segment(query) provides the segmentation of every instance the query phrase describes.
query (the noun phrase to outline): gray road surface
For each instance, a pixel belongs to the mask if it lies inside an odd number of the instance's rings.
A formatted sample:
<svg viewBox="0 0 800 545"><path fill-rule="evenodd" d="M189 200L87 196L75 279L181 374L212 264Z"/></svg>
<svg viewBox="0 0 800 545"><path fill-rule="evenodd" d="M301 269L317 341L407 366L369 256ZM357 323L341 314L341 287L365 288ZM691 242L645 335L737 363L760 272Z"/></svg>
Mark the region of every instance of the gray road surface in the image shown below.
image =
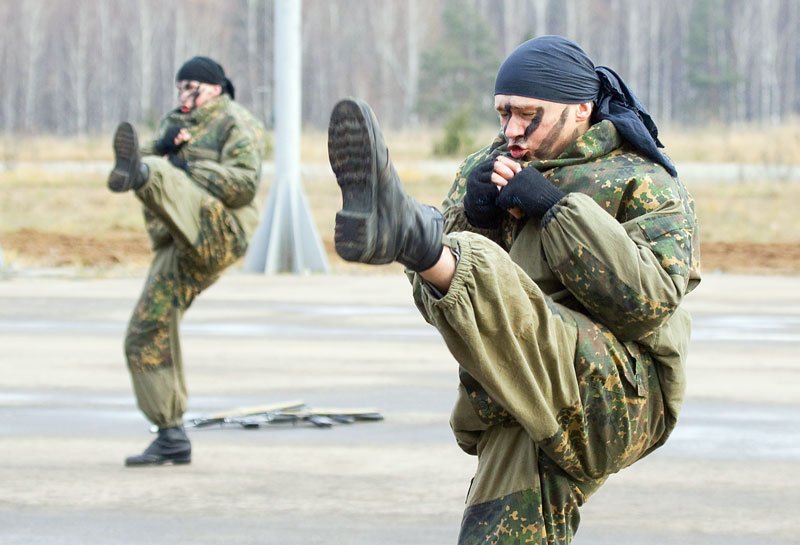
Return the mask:
<svg viewBox="0 0 800 545"><path fill-rule="evenodd" d="M147 424L136 409L122 355L122 334L141 285L141 277L89 278L22 275L0 279L0 541L3 545L264 544L419 545L455 543L466 490L476 462L454 445L447 421L457 382L455 363L434 331L416 313L402 274L366 275L354 274L262 277L232 272L199 298L183 322L184 348L190 392L190 417L228 408L300 398L312 406L377 407L387 417L384 422L343 425L326 430L305 426L278 426L257 430L218 428L192 431L194 454L191 466L125 469L123 457L141 450L151 438ZM574 544L720 545L800 543L800 301L800 278L709 275L688 301L696 322L690 361L688 399L678 427L666 447L610 479L582 510L583 522Z"/></svg>

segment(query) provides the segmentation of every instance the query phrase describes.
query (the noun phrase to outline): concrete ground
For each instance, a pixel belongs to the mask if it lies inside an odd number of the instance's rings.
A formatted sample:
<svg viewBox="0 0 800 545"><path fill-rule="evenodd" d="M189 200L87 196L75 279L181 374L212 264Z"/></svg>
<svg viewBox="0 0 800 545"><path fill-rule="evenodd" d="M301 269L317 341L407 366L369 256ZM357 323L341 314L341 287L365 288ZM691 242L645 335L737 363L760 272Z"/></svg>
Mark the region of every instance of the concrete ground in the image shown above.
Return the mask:
<svg viewBox="0 0 800 545"><path fill-rule="evenodd" d="M476 460L462 453L451 438L447 420L457 385L456 365L434 330L418 317L403 274L364 275L356 268L352 273L321 276L260 276L231 272L199 298L183 322L183 344L190 394L189 417L241 406L300 399L313 406L376 407L387 417L381 422L340 425L327 429L282 424L251 431L235 427L190 430L194 451L191 466L124 469L124 457L142 450L152 438L132 396L122 353L123 330L141 287L142 277L91 278L26 273L0 279L0 543L5 545L262 544L421 545L455 543L465 495ZM800 543L800 470L800 277L752 277L709 274L687 303L696 321L689 363L688 398L679 425L665 448L611 478L582 510L582 525L574 544L722 545L740 544L781 545Z"/></svg>

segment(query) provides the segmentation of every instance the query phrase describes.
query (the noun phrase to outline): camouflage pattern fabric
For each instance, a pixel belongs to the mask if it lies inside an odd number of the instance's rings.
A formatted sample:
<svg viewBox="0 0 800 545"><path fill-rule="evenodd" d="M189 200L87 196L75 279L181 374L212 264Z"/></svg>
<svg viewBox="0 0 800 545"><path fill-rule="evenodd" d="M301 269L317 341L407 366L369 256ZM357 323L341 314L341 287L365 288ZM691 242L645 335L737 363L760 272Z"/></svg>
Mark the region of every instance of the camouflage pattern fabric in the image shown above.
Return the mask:
<svg viewBox="0 0 800 545"><path fill-rule="evenodd" d="M427 321L436 326L460 366L460 390L450 421L460 448L479 457L478 468L469 491L459 544L570 543L580 520L578 508L608 477L662 445L675 424L684 393L684 364L690 329L688 314L679 306L683 298L700 281L696 222L692 200L682 185L661 168L627 148L610 122L596 124L556 160L529 163L567 194L540 222L509 217L494 231L473 229L467 222L461 205L470 169L491 154L506 152L502 139L465 159L444 204L448 244L460 257L451 288L441 299L425 287L418 276L414 279L415 300Z"/></svg>
<svg viewBox="0 0 800 545"><path fill-rule="evenodd" d="M139 407L150 421L160 427L170 427L181 424L187 397L180 346L179 329L180 320L196 296L218 279L222 272L245 254L248 241L258 222L258 212L253 200L260 180L261 158L265 133L262 125L240 106L224 95L185 115L178 110L167 115L161 124L161 131L174 124L188 128L192 138L179 152L190 164L188 173L173 166L167 159L150 155L143 158L150 171L148 182L135 193L144 206L145 223L155 254L143 291L131 317L125 339L125 353ZM144 154L152 153L152 145L141 149Z"/></svg>
<svg viewBox="0 0 800 545"><path fill-rule="evenodd" d="M196 109L184 114L178 108L166 115L161 121L154 141L142 147L142 154L152 155L155 141L159 140L171 126L186 128L193 138L181 147L178 155L189 163L190 178L197 184L230 208L250 236L254 233L258 215L251 212L255 210L253 199L259 186L261 175L261 162L265 144L266 132L264 125L243 107L225 94ZM154 242L163 238L164 228L150 219L146 224Z"/></svg>

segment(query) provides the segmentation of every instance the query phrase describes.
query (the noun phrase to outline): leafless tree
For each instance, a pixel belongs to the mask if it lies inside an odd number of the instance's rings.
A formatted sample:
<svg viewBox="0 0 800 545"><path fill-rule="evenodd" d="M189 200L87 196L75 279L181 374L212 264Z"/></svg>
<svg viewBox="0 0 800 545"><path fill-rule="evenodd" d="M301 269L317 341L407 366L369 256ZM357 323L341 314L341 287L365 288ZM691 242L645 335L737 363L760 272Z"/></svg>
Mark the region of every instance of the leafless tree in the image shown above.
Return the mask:
<svg viewBox="0 0 800 545"><path fill-rule="evenodd" d="M210 55L221 62L236 86L238 99L270 124L272 116L273 59L272 0L193 0L189 2L166 2L162 0L21 0L0 2L0 18L5 32L0 45L0 127L7 136L18 132L50 132L68 134L107 132L121 119L150 124L176 103L172 80L179 65L193 54ZM623 76L660 122L694 123L703 116L724 122L749 121L773 123L800 111L800 36L800 2L796 0L683 0L677 3L652 0L459 0L462 10L486 21L493 33L467 38L485 42L501 58L525 39L542 34L561 34L579 42L598 64L610 65ZM343 95L359 95L373 103L386 123L398 127L430 122L419 113L421 81L432 76L421 61L444 40L443 0L305 0L303 11L303 121L323 128L333 103ZM702 20L702 33L692 26Z"/></svg>

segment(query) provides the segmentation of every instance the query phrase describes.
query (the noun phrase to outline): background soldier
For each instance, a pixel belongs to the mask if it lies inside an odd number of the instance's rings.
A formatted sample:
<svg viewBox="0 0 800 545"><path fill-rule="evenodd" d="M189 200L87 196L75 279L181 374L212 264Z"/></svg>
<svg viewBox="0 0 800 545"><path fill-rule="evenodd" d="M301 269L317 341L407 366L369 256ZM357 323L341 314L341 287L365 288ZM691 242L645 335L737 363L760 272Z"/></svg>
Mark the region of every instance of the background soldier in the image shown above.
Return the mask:
<svg viewBox="0 0 800 545"><path fill-rule="evenodd" d="M679 304L700 280L694 206L669 159L660 152L656 127L640 103L614 71L595 65L577 45L561 37L545 36L523 43L502 63L495 81L495 104L503 130L494 142L465 160L444 203L444 215L407 197L389 159L376 119L365 103L346 99L334 107L329 128L329 157L343 195L343 208L336 216L336 251L347 260L376 264L399 261L412 271L415 300L424 317L438 329L460 366L460 390L450 421L460 448L478 456L478 468L469 491L459 544L569 543L579 524L578 507L613 473L638 460L665 442L675 423L685 390L683 368L690 331L689 315Z"/></svg>
<svg viewBox="0 0 800 545"><path fill-rule="evenodd" d="M187 396L179 338L179 321L196 296L218 279L222 271L244 255L259 218L254 199L259 183L265 132L263 125L234 100L234 87L218 63L207 57L193 57L175 75L180 105L161 120L157 141L139 149L137 134L130 124L121 122L114 137L115 164L108 178L108 187L115 192L133 191L143 204L147 228L155 254L141 295L129 323L125 341L125 352L138 405L148 419L159 428L158 436L143 453L126 458L126 466L190 463L191 445L182 425Z"/></svg>

